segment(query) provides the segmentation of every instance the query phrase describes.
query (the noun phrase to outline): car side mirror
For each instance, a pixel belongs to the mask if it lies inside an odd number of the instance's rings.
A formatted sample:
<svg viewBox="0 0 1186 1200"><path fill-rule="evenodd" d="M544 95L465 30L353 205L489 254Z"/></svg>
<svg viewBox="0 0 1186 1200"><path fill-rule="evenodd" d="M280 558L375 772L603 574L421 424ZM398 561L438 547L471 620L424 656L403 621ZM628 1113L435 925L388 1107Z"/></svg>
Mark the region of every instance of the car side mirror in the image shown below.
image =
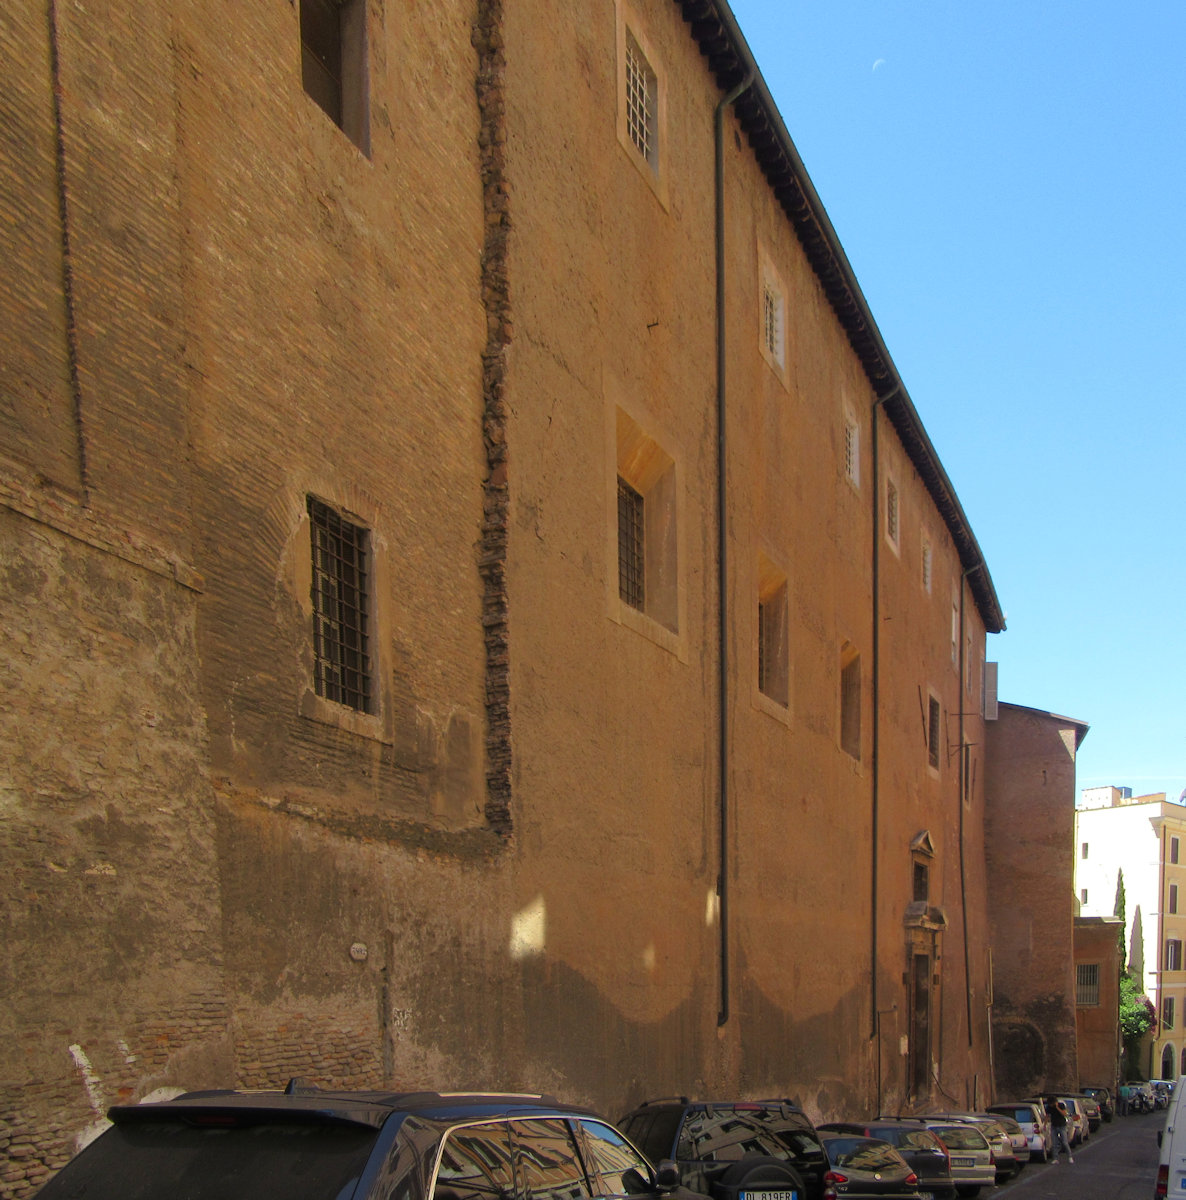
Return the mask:
<svg viewBox="0 0 1186 1200"><path fill-rule="evenodd" d="M681 1186L681 1179L678 1165L670 1159L662 1159L658 1166L654 1176L654 1185L657 1192L664 1193L674 1191Z"/></svg>

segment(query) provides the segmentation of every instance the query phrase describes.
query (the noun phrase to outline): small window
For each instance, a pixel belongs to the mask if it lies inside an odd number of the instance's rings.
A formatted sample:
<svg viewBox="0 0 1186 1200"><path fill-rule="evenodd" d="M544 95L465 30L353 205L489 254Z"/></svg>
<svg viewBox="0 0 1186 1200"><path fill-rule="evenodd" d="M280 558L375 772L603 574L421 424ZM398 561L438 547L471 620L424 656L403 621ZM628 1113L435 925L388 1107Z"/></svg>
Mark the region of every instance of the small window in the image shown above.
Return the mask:
<svg viewBox="0 0 1186 1200"><path fill-rule="evenodd" d="M886 538L896 550L899 546L900 530L899 491L894 480L888 479L886 485L886 505L885 524Z"/></svg>
<svg viewBox="0 0 1186 1200"><path fill-rule="evenodd" d="M1168 897L1168 908L1170 914L1178 914L1178 885L1170 883Z"/></svg>
<svg viewBox="0 0 1186 1200"><path fill-rule="evenodd" d="M369 533L364 527L353 524L325 504L310 496L307 501L311 532L314 677L316 694L362 712L372 712L372 678L369 645Z"/></svg>
<svg viewBox="0 0 1186 1200"><path fill-rule="evenodd" d="M843 750L851 757L859 761L861 756L861 691L860 658L855 648L846 642L841 653L840 702L840 739Z"/></svg>
<svg viewBox="0 0 1186 1200"><path fill-rule="evenodd" d="M764 352L774 366L781 370L784 366L785 310L785 299L776 281L769 277L764 280L762 300L762 335Z"/></svg>
<svg viewBox="0 0 1186 1200"><path fill-rule="evenodd" d="M1164 998L1162 1002L1162 1026L1164 1030L1172 1030L1175 1026L1175 998L1171 996Z"/></svg>
<svg viewBox="0 0 1186 1200"><path fill-rule="evenodd" d="M369 108L367 74L366 0L299 0L302 78L305 91L364 153L369 153Z"/></svg>
<svg viewBox="0 0 1186 1200"><path fill-rule="evenodd" d="M633 419L617 409L617 561L620 600L673 633L678 632L679 620L676 472L674 461Z"/></svg>
<svg viewBox="0 0 1186 1200"><path fill-rule="evenodd" d="M844 440L844 466L845 476L852 485L859 488L860 482L860 428L855 419L850 416L845 419Z"/></svg>
<svg viewBox="0 0 1186 1200"><path fill-rule="evenodd" d="M1182 969L1182 941L1177 939L1168 939L1165 944L1165 971L1177 971Z"/></svg>
<svg viewBox="0 0 1186 1200"><path fill-rule="evenodd" d="M655 72L632 32L626 30L625 108L627 129L630 140L643 159L656 172L659 165L658 122L658 80Z"/></svg>
<svg viewBox="0 0 1186 1200"><path fill-rule="evenodd" d="M759 555L758 635L757 639L758 671L758 687L760 692L782 707L786 707L789 700L788 623L787 583L786 576L777 570L764 555Z"/></svg>
<svg viewBox="0 0 1186 1200"><path fill-rule="evenodd" d="M1088 859L1089 853L1089 843L1084 841L1081 845L1081 859L1085 860Z"/></svg>
<svg viewBox="0 0 1186 1200"><path fill-rule="evenodd" d="M619 595L623 601L638 610L645 611L644 498L619 475L618 485Z"/></svg>
<svg viewBox="0 0 1186 1200"><path fill-rule="evenodd" d="M928 760L931 767L937 769L940 765L941 731L941 706L937 697L930 695L928 702L928 723L927 732Z"/></svg>
<svg viewBox="0 0 1186 1200"><path fill-rule="evenodd" d="M1170 837L1170 864L1178 864L1179 860L1179 837Z"/></svg>
<svg viewBox="0 0 1186 1200"><path fill-rule="evenodd" d="M958 597L953 588L951 615L951 663L958 670L959 655L960 611Z"/></svg>
<svg viewBox="0 0 1186 1200"><path fill-rule="evenodd" d="M1088 901L1088 889L1084 888L1080 890L1080 905L1086 905Z"/></svg>
<svg viewBox="0 0 1186 1200"><path fill-rule="evenodd" d="M1076 964L1076 1004L1080 1006L1098 1006L1100 1002L1099 989L1099 964Z"/></svg>
<svg viewBox="0 0 1186 1200"><path fill-rule="evenodd" d="M929 594L932 589L933 563L933 548L930 539L924 537L922 544L921 579L923 590Z"/></svg>

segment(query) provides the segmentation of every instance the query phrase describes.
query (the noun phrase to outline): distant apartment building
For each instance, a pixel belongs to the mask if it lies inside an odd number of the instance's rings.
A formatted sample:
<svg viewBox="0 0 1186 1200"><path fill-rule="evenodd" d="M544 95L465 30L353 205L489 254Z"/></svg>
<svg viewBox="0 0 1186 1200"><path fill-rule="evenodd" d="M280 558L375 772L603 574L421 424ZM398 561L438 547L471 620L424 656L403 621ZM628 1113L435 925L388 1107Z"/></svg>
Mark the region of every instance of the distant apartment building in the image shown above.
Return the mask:
<svg viewBox="0 0 1186 1200"><path fill-rule="evenodd" d="M1186 938L1186 805L1166 800L1165 792L1133 797L1131 788L1110 786L1082 790L1075 820L1075 891L1082 917L1119 915L1123 907L1126 965L1155 1006L1159 1023L1143 1052L1142 1069L1151 1077L1175 1077L1186 1070L1186 1031L1183 1024L1186 1001L1186 969L1183 962L1183 943Z"/></svg>

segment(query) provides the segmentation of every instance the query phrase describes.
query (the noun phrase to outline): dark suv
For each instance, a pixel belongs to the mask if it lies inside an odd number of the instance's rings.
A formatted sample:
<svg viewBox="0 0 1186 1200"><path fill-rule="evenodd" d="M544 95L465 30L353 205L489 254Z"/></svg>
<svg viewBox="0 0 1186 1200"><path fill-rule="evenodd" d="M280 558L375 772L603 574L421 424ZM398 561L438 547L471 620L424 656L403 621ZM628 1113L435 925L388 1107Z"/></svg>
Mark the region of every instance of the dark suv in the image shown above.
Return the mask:
<svg viewBox="0 0 1186 1200"><path fill-rule="evenodd" d="M706 1102L680 1098L647 1102L624 1116L618 1125L654 1161L675 1159L683 1185L694 1191L710 1195L715 1200L822 1200L827 1159L814 1126L798 1106L788 1100Z"/></svg>
<svg viewBox="0 0 1186 1200"><path fill-rule="evenodd" d="M286 1092L254 1093L224 1092L190 1093L164 1103L118 1106L108 1112L113 1124L42 1189L38 1200L253 1200L264 1195L296 1200L574 1200L586 1197L637 1197L654 1200L658 1194L676 1192L690 1200L672 1162L655 1169L612 1125L591 1113L541 1096L323 1091L290 1084Z"/></svg>

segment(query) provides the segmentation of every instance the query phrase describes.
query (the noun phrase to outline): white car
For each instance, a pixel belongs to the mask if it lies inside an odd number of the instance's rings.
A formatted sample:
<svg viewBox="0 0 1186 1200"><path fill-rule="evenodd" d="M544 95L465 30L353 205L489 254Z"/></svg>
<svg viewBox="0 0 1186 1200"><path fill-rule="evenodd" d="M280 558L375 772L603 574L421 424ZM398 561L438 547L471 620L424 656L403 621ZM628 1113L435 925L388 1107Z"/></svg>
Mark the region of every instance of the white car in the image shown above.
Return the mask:
<svg viewBox="0 0 1186 1200"><path fill-rule="evenodd" d="M1015 1103L1002 1103L991 1105L986 1109L988 1113L1012 1118L1020 1127L1025 1137L1030 1161L1051 1161L1053 1148L1049 1121L1042 1103L1030 1101L1020 1101Z"/></svg>
<svg viewBox="0 0 1186 1200"><path fill-rule="evenodd" d="M1170 1096L1163 1130L1158 1135L1160 1150L1158 1172L1155 1190L1156 1200L1186 1200L1186 1110L1181 1101L1186 1074L1179 1079Z"/></svg>

